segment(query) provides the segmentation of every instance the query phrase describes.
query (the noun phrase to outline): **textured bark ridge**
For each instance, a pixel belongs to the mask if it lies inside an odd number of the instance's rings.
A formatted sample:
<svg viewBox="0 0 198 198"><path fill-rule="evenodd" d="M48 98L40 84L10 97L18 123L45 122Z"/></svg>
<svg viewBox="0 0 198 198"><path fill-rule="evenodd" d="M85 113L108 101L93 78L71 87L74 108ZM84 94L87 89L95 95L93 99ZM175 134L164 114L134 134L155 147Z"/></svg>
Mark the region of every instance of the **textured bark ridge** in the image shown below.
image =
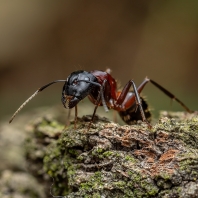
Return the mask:
<svg viewBox="0 0 198 198"><path fill-rule="evenodd" d="M49 194L51 188L53 195L71 198L82 197L106 198L111 197L164 197L168 198L177 197L186 197L184 198L198 197L198 120L197 113L192 114L182 113L174 113L162 112L159 122L150 130L145 123L129 126L130 125L121 126L104 118L96 117L95 121L92 125L89 131L86 130L91 116L85 116L78 120L77 130L71 125L63 130L64 126L53 120L42 118L33 125L33 133L32 137L28 139L26 144L28 161L30 170L46 185L46 193Z"/></svg>

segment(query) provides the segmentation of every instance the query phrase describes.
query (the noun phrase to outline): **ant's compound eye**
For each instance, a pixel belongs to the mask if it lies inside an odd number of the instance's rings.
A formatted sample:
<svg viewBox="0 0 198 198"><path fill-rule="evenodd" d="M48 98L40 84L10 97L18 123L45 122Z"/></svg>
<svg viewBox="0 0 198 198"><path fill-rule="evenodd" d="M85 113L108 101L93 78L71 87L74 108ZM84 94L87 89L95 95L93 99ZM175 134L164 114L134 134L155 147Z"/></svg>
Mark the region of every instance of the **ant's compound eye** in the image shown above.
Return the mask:
<svg viewBox="0 0 198 198"><path fill-rule="evenodd" d="M78 81L75 79L72 83L72 85L77 85Z"/></svg>

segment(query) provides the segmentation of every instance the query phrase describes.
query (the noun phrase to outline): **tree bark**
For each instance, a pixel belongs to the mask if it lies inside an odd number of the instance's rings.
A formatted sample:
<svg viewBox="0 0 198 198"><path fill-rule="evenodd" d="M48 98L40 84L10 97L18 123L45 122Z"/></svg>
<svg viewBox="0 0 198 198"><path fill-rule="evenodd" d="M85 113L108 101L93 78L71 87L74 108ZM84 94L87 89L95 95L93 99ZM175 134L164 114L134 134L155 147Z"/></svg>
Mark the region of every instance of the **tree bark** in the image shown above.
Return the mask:
<svg viewBox="0 0 198 198"><path fill-rule="evenodd" d="M85 116L78 119L77 128L74 128L74 123L67 127L52 119L43 118L34 122L32 130L32 135L26 142L26 154L29 165L29 169L41 182L45 184L46 196L49 196L50 192L55 196L63 196L68 198L87 197L101 198L116 197L152 197L161 198L186 197L184 198L198 197L198 120L197 113L190 114L182 112L178 113L166 112L162 112L158 123L151 126L153 126L150 130L145 123L140 122L135 125L127 125L121 126L104 118L96 117L94 122L88 132L88 127L91 116Z"/></svg>

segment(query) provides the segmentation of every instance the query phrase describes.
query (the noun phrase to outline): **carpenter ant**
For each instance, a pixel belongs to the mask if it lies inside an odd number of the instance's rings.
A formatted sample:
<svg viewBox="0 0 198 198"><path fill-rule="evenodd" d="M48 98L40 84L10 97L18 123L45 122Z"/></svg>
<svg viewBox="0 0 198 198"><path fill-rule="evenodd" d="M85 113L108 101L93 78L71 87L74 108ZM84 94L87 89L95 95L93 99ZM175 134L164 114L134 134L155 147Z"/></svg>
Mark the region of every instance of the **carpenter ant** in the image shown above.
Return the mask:
<svg viewBox="0 0 198 198"><path fill-rule="evenodd" d="M105 72L96 70L89 72L81 70L80 71L76 71L70 74L66 80L57 80L47 84L38 89L35 93L24 102L12 116L9 122L11 123L14 118L23 107L34 97L40 92L49 86L55 83L60 82L65 82L62 92L62 96L61 100L64 107L68 109L75 107L75 127L77 120L77 104L87 96L90 100L95 106L95 107L90 124L92 123L98 106L103 106L106 112L110 109L113 109L119 112L119 114L124 121L128 124L132 124L134 121L141 120L147 123L150 128L151 126L147 120L149 119L151 115L148 109L148 105L143 98L139 96L143 89L146 84L150 82L172 99L176 100L187 112L192 113L192 111L182 102L171 93L160 85L154 81L146 77L141 84L137 88L133 80L129 80L125 86L122 91L117 91L117 84L114 78L110 74L108 70ZM133 91L134 92L130 91L131 85L133 87Z"/></svg>

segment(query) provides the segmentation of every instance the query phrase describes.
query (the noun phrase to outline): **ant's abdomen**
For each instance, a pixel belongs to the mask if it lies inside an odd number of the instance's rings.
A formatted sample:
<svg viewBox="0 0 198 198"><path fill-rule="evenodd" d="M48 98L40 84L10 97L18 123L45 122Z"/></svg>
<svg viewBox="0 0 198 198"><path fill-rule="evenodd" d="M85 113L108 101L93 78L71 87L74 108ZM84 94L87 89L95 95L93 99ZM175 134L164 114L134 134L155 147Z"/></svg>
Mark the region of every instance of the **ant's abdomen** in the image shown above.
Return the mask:
<svg viewBox="0 0 198 198"><path fill-rule="evenodd" d="M122 111L118 112L120 116L125 123L129 125L135 124L138 120L142 120L141 111L140 113L139 107L138 105L137 107L135 102L132 106L125 111ZM141 98L142 106L145 116L148 122L152 121L151 120L151 114L149 109L148 106L147 102L141 97L139 98Z"/></svg>

